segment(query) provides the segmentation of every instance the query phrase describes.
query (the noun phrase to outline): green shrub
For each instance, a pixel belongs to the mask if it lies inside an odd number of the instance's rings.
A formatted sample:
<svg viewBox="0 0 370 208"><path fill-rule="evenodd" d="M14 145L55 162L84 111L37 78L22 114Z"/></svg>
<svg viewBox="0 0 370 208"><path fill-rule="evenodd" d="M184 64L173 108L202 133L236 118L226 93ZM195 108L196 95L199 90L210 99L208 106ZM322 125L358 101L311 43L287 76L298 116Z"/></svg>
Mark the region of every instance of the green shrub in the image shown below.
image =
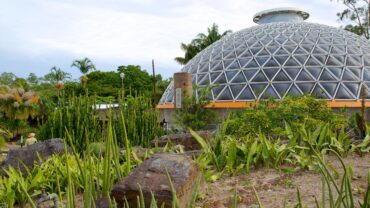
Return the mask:
<svg viewBox="0 0 370 208"><path fill-rule="evenodd" d="M285 122L289 124L294 132L303 125L310 130L314 129L318 124L329 123L331 128L340 128L344 126L346 122L345 116L334 113L332 109L327 104L327 100L318 100L311 96L287 96L282 101L278 102L274 100L259 101L258 105L246 108L244 111L231 114L229 118L226 122L228 127L225 133L240 136L244 136L248 134L256 134L260 129L262 133L269 134L284 134Z"/></svg>
<svg viewBox="0 0 370 208"><path fill-rule="evenodd" d="M212 87L208 86L201 88L195 86L192 88L198 92L198 99L194 96L184 98L182 104L182 108L176 109L175 119L177 124L178 124L184 129L200 130L205 128L211 123L216 121L217 116L217 112L209 108L206 108L206 106L210 101L209 97L211 92L211 88Z"/></svg>

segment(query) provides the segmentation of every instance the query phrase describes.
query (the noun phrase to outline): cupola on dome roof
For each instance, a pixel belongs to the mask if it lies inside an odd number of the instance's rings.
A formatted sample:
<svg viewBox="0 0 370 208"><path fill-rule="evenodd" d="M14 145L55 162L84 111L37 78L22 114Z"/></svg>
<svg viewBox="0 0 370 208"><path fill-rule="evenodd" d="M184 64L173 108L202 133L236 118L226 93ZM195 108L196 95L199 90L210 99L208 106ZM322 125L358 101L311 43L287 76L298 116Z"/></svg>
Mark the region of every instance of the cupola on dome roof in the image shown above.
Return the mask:
<svg viewBox="0 0 370 208"><path fill-rule="evenodd" d="M294 8L281 8L263 11L256 14L253 19L258 25L228 35L206 48L189 61L181 71L192 73L192 82L200 87L213 84L211 102L245 102L272 97L276 99L281 99L288 94L312 94L319 98L327 99L333 101L356 101L360 99L360 90L363 85L370 88L370 42L364 38L347 31L324 25L304 22L309 16L307 12ZM174 86L172 82L164 93L160 101L159 106L173 103L174 91ZM370 99L370 90L366 90L366 98ZM197 97L197 92L193 93Z"/></svg>

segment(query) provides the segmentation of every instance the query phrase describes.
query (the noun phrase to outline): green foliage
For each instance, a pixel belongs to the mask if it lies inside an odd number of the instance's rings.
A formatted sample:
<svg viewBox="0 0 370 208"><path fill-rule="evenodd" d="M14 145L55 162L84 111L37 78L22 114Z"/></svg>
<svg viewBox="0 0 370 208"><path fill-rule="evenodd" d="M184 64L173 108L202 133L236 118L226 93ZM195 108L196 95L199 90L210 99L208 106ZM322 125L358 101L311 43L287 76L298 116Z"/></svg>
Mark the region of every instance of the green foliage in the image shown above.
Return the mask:
<svg viewBox="0 0 370 208"><path fill-rule="evenodd" d="M203 129L208 126L208 124L212 123L217 122L217 112L212 109L206 107L207 104L209 104L209 98L211 91L211 87L207 86L203 88L198 88L194 86L193 88L198 91L198 100L195 96L185 97L182 103L182 107L176 110L175 118L177 123L184 129L190 128L194 130L199 130Z"/></svg>
<svg viewBox="0 0 370 208"><path fill-rule="evenodd" d="M130 92L131 95L140 94L149 95L152 91L152 87L153 79L151 75L145 70L142 70L140 66L136 65L130 65L126 66L119 66L117 70L118 74L123 72L125 75L123 82L124 82L124 87L126 92ZM121 82L118 83L121 84Z"/></svg>
<svg viewBox="0 0 370 208"><path fill-rule="evenodd" d="M94 65L90 59L86 58L79 60L72 61L74 62L72 63L71 67L75 67L79 69L82 74L86 74L90 72L90 71L94 71L96 69Z"/></svg>
<svg viewBox="0 0 370 208"><path fill-rule="evenodd" d="M205 173L207 180L214 180L218 178L217 174L225 171L232 175L243 170L248 173L253 166L255 168L260 166L277 168L284 164L290 164L303 169L308 168L312 169L315 160L314 153L318 152L323 155L328 149L344 156L350 153L356 152L360 153L369 152L369 148L363 150L369 143L369 137L360 144L362 145L356 145L352 139L342 130L338 136L336 131L330 129L328 124L324 124L318 125L315 129L311 130L302 125L296 132L291 130L290 126L286 123L286 129L284 133L289 139L283 142L281 139L273 139L266 137L261 131L256 137L250 134L246 136L238 138L225 134L227 127L223 126L220 134L215 139L213 145L211 145L201 138L194 131L190 131L194 137L202 145L202 153L196 159L198 165ZM214 166L216 171L208 165Z"/></svg>
<svg viewBox="0 0 370 208"><path fill-rule="evenodd" d="M324 100L318 100L311 96L288 96L279 102L273 100L259 101L258 105L253 107L249 107L244 110L245 111L233 113L228 120L226 133L238 136L244 136L250 134L256 135L260 129L263 134L275 134L280 135L284 133L285 123L289 123L293 131L297 131L302 126L310 130L315 129L317 125L329 123L331 128L340 128L344 126L346 122L346 120L343 115L337 114L332 111L332 109L327 106L327 102Z"/></svg>
<svg viewBox="0 0 370 208"><path fill-rule="evenodd" d="M207 28L207 34L201 33L198 34L196 38L192 40L190 44L181 43L181 49L185 52L184 57L177 57L176 56L175 61L182 65L184 65L194 57L201 51L213 43L217 41L231 32L230 30L226 30L221 35L218 29L218 25L214 23L211 27Z"/></svg>
<svg viewBox="0 0 370 208"><path fill-rule="evenodd" d="M48 82L53 85L60 82L65 82L67 80L71 79L71 74L68 73L55 66L50 69L50 73L46 74L43 79L44 79L44 81Z"/></svg>
<svg viewBox="0 0 370 208"><path fill-rule="evenodd" d="M369 14L370 2L365 0L337 0L340 1L345 7L345 9L341 12L337 13L338 19L344 22L349 24L345 25L344 29L359 35L361 35L368 39L370 38L369 33L369 22L370 18Z"/></svg>

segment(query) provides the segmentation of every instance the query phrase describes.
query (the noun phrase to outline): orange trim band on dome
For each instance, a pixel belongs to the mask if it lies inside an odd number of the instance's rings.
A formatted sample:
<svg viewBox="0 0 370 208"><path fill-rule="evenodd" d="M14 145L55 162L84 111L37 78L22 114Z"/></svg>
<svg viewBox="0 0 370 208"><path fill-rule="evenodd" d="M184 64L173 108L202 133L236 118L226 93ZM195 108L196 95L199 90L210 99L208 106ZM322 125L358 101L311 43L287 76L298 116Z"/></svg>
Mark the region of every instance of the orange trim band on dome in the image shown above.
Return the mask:
<svg viewBox="0 0 370 208"><path fill-rule="evenodd" d="M210 103L205 107L210 108L235 108L233 109L249 107L255 106L259 103L255 101L238 101L236 102L212 102ZM333 101L328 101L328 106L334 108L346 107L353 108L360 108L361 106L361 101L355 100L357 101L341 101L331 100ZM162 109L171 109L175 108L175 105L171 103L166 103L168 104L158 104L155 108ZM366 107L370 107L370 101L366 101L365 104Z"/></svg>

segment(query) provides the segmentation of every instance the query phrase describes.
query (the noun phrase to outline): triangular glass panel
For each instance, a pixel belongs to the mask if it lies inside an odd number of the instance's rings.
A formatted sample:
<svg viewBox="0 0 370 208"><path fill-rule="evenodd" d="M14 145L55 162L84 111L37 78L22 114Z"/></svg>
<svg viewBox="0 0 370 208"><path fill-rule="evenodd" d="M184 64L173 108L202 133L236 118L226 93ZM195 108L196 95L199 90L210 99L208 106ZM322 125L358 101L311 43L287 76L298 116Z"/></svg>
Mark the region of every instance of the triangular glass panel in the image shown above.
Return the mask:
<svg viewBox="0 0 370 208"><path fill-rule="evenodd" d="M327 91L325 92L328 92L331 98L332 97L333 99L335 91L337 87L338 83L330 82L320 82L321 86Z"/></svg>
<svg viewBox="0 0 370 208"><path fill-rule="evenodd" d="M276 74L279 70L279 68L266 68L262 69L267 77L268 77L269 80L273 80L272 79Z"/></svg>
<svg viewBox="0 0 370 208"><path fill-rule="evenodd" d="M219 76L221 73L222 72L215 72L217 73L212 73L210 74L211 78L211 82L213 83Z"/></svg>
<svg viewBox="0 0 370 208"><path fill-rule="evenodd" d="M248 64L251 59L252 58L239 58L238 60L241 66L241 68L243 68Z"/></svg>
<svg viewBox="0 0 370 208"><path fill-rule="evenodd" d="M311 52L314 47L315 46L310 44L308 45L301 45L301 47L305 49L307 52L311 53Z"/></svg>
<svg viewBox="0 0 370 208"><path fill-rule="evenodd" d="M233 98L230 90L226 85L226 87L220 94L217 98L217 100L233 100Z"/></svg>
<svg viewBox="0 0 370 208"><path fill-rule="evenodd" d="M224 72L226 73L226 76L229 82L233 79L231 78L235 78L233 77L240 71L236 70L231 70L233 71L228 71Z"/></svg>
<svg viewBox="0 0 370 208"><path fill-rule="evenodd" d="M258 70L259 69L249 69L247 70L243 70L243 72L245 76L247 79L247 80L251 80L251 78L255 75Z"/></svg>
<svg viewBox="0 0 370 208"><path fill-rule="evenodd" d="M271 55L266 49L262 48L263 49L259 51L257 55L260 56L267 56Z"/></svg>
<svg viewBox="0 0 370 208"><path fill-rule="evenodd" d="M298 89L293 83L287 94L292 95L301 95L301 93Z"/></svg>
<svg viewBox="0 0 370 208"><path fill-rule="evenodd" d="M281 65L283 65L289 57L290 56L275 56L276 61Z"/></svg>
<svg viewBox="0 0 370 208"><path fill-rule="evenodd" d="M222 60L222 54L220 51L219 53L213 54L212 55L211 61L212 60Z"/></svg>
<svg viewBox="0 0 370 208"><path fill-rule="evenodd" d="M212 90L214 97L217 97L222 90L227 86L225 85L220 85L213 87Z"/></svg>
<svg viewBox="0 0 370 208"><path fill-rule="evenodd" d="M350 92L357 97L358 93L359 93L359 89L360 83L347 82L343 82L343 85L347 87L347 90L348 88Z"/></svg>
<svg viewBox="0 0 370 208"><path fill-rule="evenodd" d="M244 49L244 51L240 54L238 54L238 57L243 58L247 57L251 57L252 55L248 48Z"/></svg>
<svg viewBox="0 0 370 208"><path fill-rule="evenodd" d="M281 71L279 72L278 73L275 77L273 81L291 81L291 80L286 74L283 70L279 70Z"/></svg>
<svg viewBox="0 0 370 208"><path fill-rule="evenodd" d="M229 59L235 58L235 51L233 50L225 50L224 48L223 55L223 59L227 59L229 56Z"/></svg>
<svg viewBox="0 0 370 208"><path fill-rule="evenodd" d="M295 46L298 44L296 42L291 39L289 39L284 43L284 47L289 46ZM292 52L291 50L290 52Z"/></svg>
<svg viewBox="0 0 370 208"><path fill-rule="evenodd" d="M198 74L196 75L197 77L198 82L202 80L206 75L209 75L207 74ZM194 75L194 77L195 77L195 76Z"/></svg>
<svg viewBox="0 0 370 208"><path fill-rule="evenodd" d="M236 56L235 51L232 51L226 55L225 54L223 58L226 59L231 59L236 58Z"/></svg>
<svg viewBox="0 0 370 208"><path fill-rule="evenodd" d="M255 58L260 66L262 66L266 63L269 58L268 56L259 56L255 57Z"/></svg>
<svg viewBox="0 0 370 208"><path fill-rule="evenodd" d="M223 84L227 82L226 78L223 72L219 77L217 77L215 81L214 80L213 84Z"/></svg>
<svg viewBox="0 0 370 208"><path fill-rule="evenodd" d="M279 65L272 56L266 63L265 61L264 67L279 67Z"/></svg>
<svg viewBox="0 0 370 208"><path fill-rule="evenodd" d="M255 68L259 67L259 66L254 58L244 67L247 68Z"/></svg>
<svg viewBox="0 0 370 208"><path fill-rule="evenodd" d="M370 67L370 56L363 56L364 61L364 65Z"/></svg>
<svg viewBox="0 0 370 208"><path fill-rule="evenodd" d="M304 44L311 45L316 43L314 42L308 38L306 37L301 43L303 46Z"/></svg>
<svg viewBox="0 0 370 208"><path fill-rule="evenodd" d="M237 99L240 100L255 100L255 97L252 92L248 85L244 88L244 89L239 95Z"/></svg>
<svg viewBox="0 0 370 208"><path fill-rule="evenodd" d="M286 93L291 84L292 83L274 83L272 84L277 91L280 95L280 97L284 97L284 96Z"/></svg>
<svg viewBox="0 0 370 208"><path fill-rule="evenodd" d="M338 60L333 56L329 56L328 60L327 61L326 65L331 66L342 66L344 62L342 62Z"/></svg>
<svg viewBox="0 0 370 208"><path fill-rule="evenodd" d="M307 55L294 55L294 57L297 61L298 59L298 63L299 61L301 65L304 65L307 59Z"/></svg>
<svg viewBox="0 0 370 208"><path fill-rule="evenodd" d="M245 84L240 84L236 85L230 85L230 88L234 97L234 98L238 96L238 95L242 90L245 86Z"/></svg>
<svg viewBox="0 0 370 208"><path fill-rule="evenodd" d="M288 45L290 46L286 45L283 46L285 49L289 54L293 54L293 51L297 48L296 45L297 44L292 44L294 45Z"/></svg>
<svg viewBox="0 0 370 208"><path fill-rule="evenodd" d="M281 35L280 35L276 37L275 36L275 41L279 43L279 44L283 44L287 39L287 38Z"/></svg>
<svg viewBox="0 0 370 208"><path fill-rule="evenodd" d="M336 77L331 74L328 70L323 70L322 74L321 75L319 80L322 81L337 81Z"/></svg>
<svg viewBox="0 0 370 208"><path fill-rule="evenodd" d="M244 76L242 72L240 72L235 76L234 77L231 81L231 83L245 83L247 81ZM230 82L230 79L229 80Z"/></svg>
<svg viewBox="0 0 370 208"><path fill-rule="evenodd" d="M267 85L267 83L261 83L259 84L252 84L250 85L255 95L259 98L259 95L263 92Z"/></svg>
<svg viewBox="0 0 370 208"><path fill-rule="evenodd" d="M309 94L310 93L312 89L315 84L314 82L310 83L306 83L307 82L303 83L297 83L297 85L301 91L305 94Z"/></svg>
<svg viewBox="0 0 370 208"><path fill-rule="evenodd" d="M312 93L316 98L327 99L329 99L329 97L326 93L320 86L321 85L317 84L314 89Z"/></svg>
<svg viewBox="0 0 370 208"><path fill-rule="evenodd" d="M271 54L273 54L280 48L277 46L269 46L267 48L266 46L266 50Z"/></svg>
<svg viewBox="0 0 370 208"><path fill-rule="evenodd" d="M366 68L368 67L364 68L364 72L363 79L365 81L370 81L370 68Z"/></svg>
<svg viewBox="0 0 370 208"><path fill-rule="evenodd" d="M298 47L294 52L294 54L301 55L310 54L308 52L301 47Z"/></svg>
<svg viewBox="0 0 370 208"><path fill-rule="evenodd" d="M354 74L347 68L346 68L343 73L342 80L345 81L359 81L359 78Z"/></svg>
<svg viewBox="0 0 370 208"><path fill-rule="evenodd" d="M287 73L291 78L293 80L295 79L297 75L300 70L300 68L284 68L284 71L287 72Z"/></svg>
<svg viewBox="0 0 370 208"><path fill-rule="evenodd" d="M300 64L292 57L291 57L286 61L288 62L285 62L284 66L300 66Z"/></svg>
<svg viewBox="0 0 370 208"><path fill-rule="evenodd" d="M213 61L209 64L211 65L210 69L211 67L211 71L221 71L223 70L223 66L222 61Z"/></svg>
<svg viewBox="0 0 370 208"><path fill-rule="evenodd" d="M320 47L318 46L320 45L315 45L317 46L313 49L312 54L328 54L328 51L325 50Z"/></svg>
<svg viewBox="0 0 370 208"><path fill-rule="evenodd" d="M235 58L234 60L224 60L224 64L226 69L230 70L235 69L240 69L240 67L238 62Z"/></svg>
<svg viewBox="0 0 370 208"><path fill-rule="evenodd" d="M357 78L360 79L362 70L362 66L361 68L357 67L348 67L349 72L350 71L355 75L356 75Z"/></svg>
<svg viewBox="0 0 370 208"><path fill-rule="evenodd" d="M289 55L289 54L284 48L280 47L279 50L274 54L277 55Z"/></svg>
<svg viewBox="0 0 370 208"><path fill-rule="evenodd" d="M266 99L272 98L275 99L279 99L279 96L275 91L271 85L268 85L270 86L266 89L261 98Z"/></svg>
<svg viewBox="0 0 370 208"><path fill-rule="evenodd" d="M335 99L355 99L347 89L341 84L340 84L336 94Z"/></svg>
<svg viewBox="0 0 370 208"><path fill-rule="evenodd" d="M339 79L342 73L343 69L339 67L326 67L326 70L328 70Z"/></svg>
<svg viewBox="0 0 370 208"><path fill-rule="evenodd" d="M255 77L250 81L253 82L267 82L268 80L264 74L263 75L262 71L259 71Z"/></svg>
<svg viewBox="0 0 370 208"><path fill-rule="evenodd" d="M303 69L298 76L296 80L297 81L312 81L314 80L307 71Z"/></svg>
<svg viewBox="0 0 370 208"><path fill-rule="evenodd" d="M198 80L198 85L206 85L210 84L209 75L210 74L206 74L201 80Z"/></svg>
<svg viewBox="0 0 370 208"><path fill-rule="evenodd" d="M327 55L312 55L316 60L317 61L321 64L319 65L325 65L327 57Z"/></svg>
<svg viewBox="0 0 370 208"><path fill-rule="evenodd" d="M318 78L321 72L321 68L319 67L306 67L306 69L315 79L319 79Z"/></svg>
<svg viewBox="0 0 370 208"><path fill-rule="evenodd" d="M358 46L348 46L347 49L347 54L359 55L363 53L361 53L361 48Z"/></svg>
<svg viewBox="0 0 370 208"><path fill-rule="evenodd" d="M360 55L354 56L356 55L348 55L346 61L346 65L349 66L362 66L362 57Z"/></svg>
<svg viewBox="0 0 370 208"><path fill-rule="evenodd" d="M345 45L340 45L334 44L331 49L331 54L346 54Z"/></svg>
<svg viewBox="0 0 370 208"><path fill-rule="evenodd" d="M256 55L261 49L260 47L251 47L250 50L252 54Z"/></svg>
<svg viewBox="0 0 370 208"><path fill-rule="evenodd" d="M209 70L209 63L207 62L205 63L199 63L198 73L201 72L208 72Z"/></svg>
<svg viewBox="0 0 370 208"><path fill-rule="evenodd" d="M310 56L307 61L305 65L308 66L321 66L323 65L316 60L316 59L311 56Z"/></svg>

